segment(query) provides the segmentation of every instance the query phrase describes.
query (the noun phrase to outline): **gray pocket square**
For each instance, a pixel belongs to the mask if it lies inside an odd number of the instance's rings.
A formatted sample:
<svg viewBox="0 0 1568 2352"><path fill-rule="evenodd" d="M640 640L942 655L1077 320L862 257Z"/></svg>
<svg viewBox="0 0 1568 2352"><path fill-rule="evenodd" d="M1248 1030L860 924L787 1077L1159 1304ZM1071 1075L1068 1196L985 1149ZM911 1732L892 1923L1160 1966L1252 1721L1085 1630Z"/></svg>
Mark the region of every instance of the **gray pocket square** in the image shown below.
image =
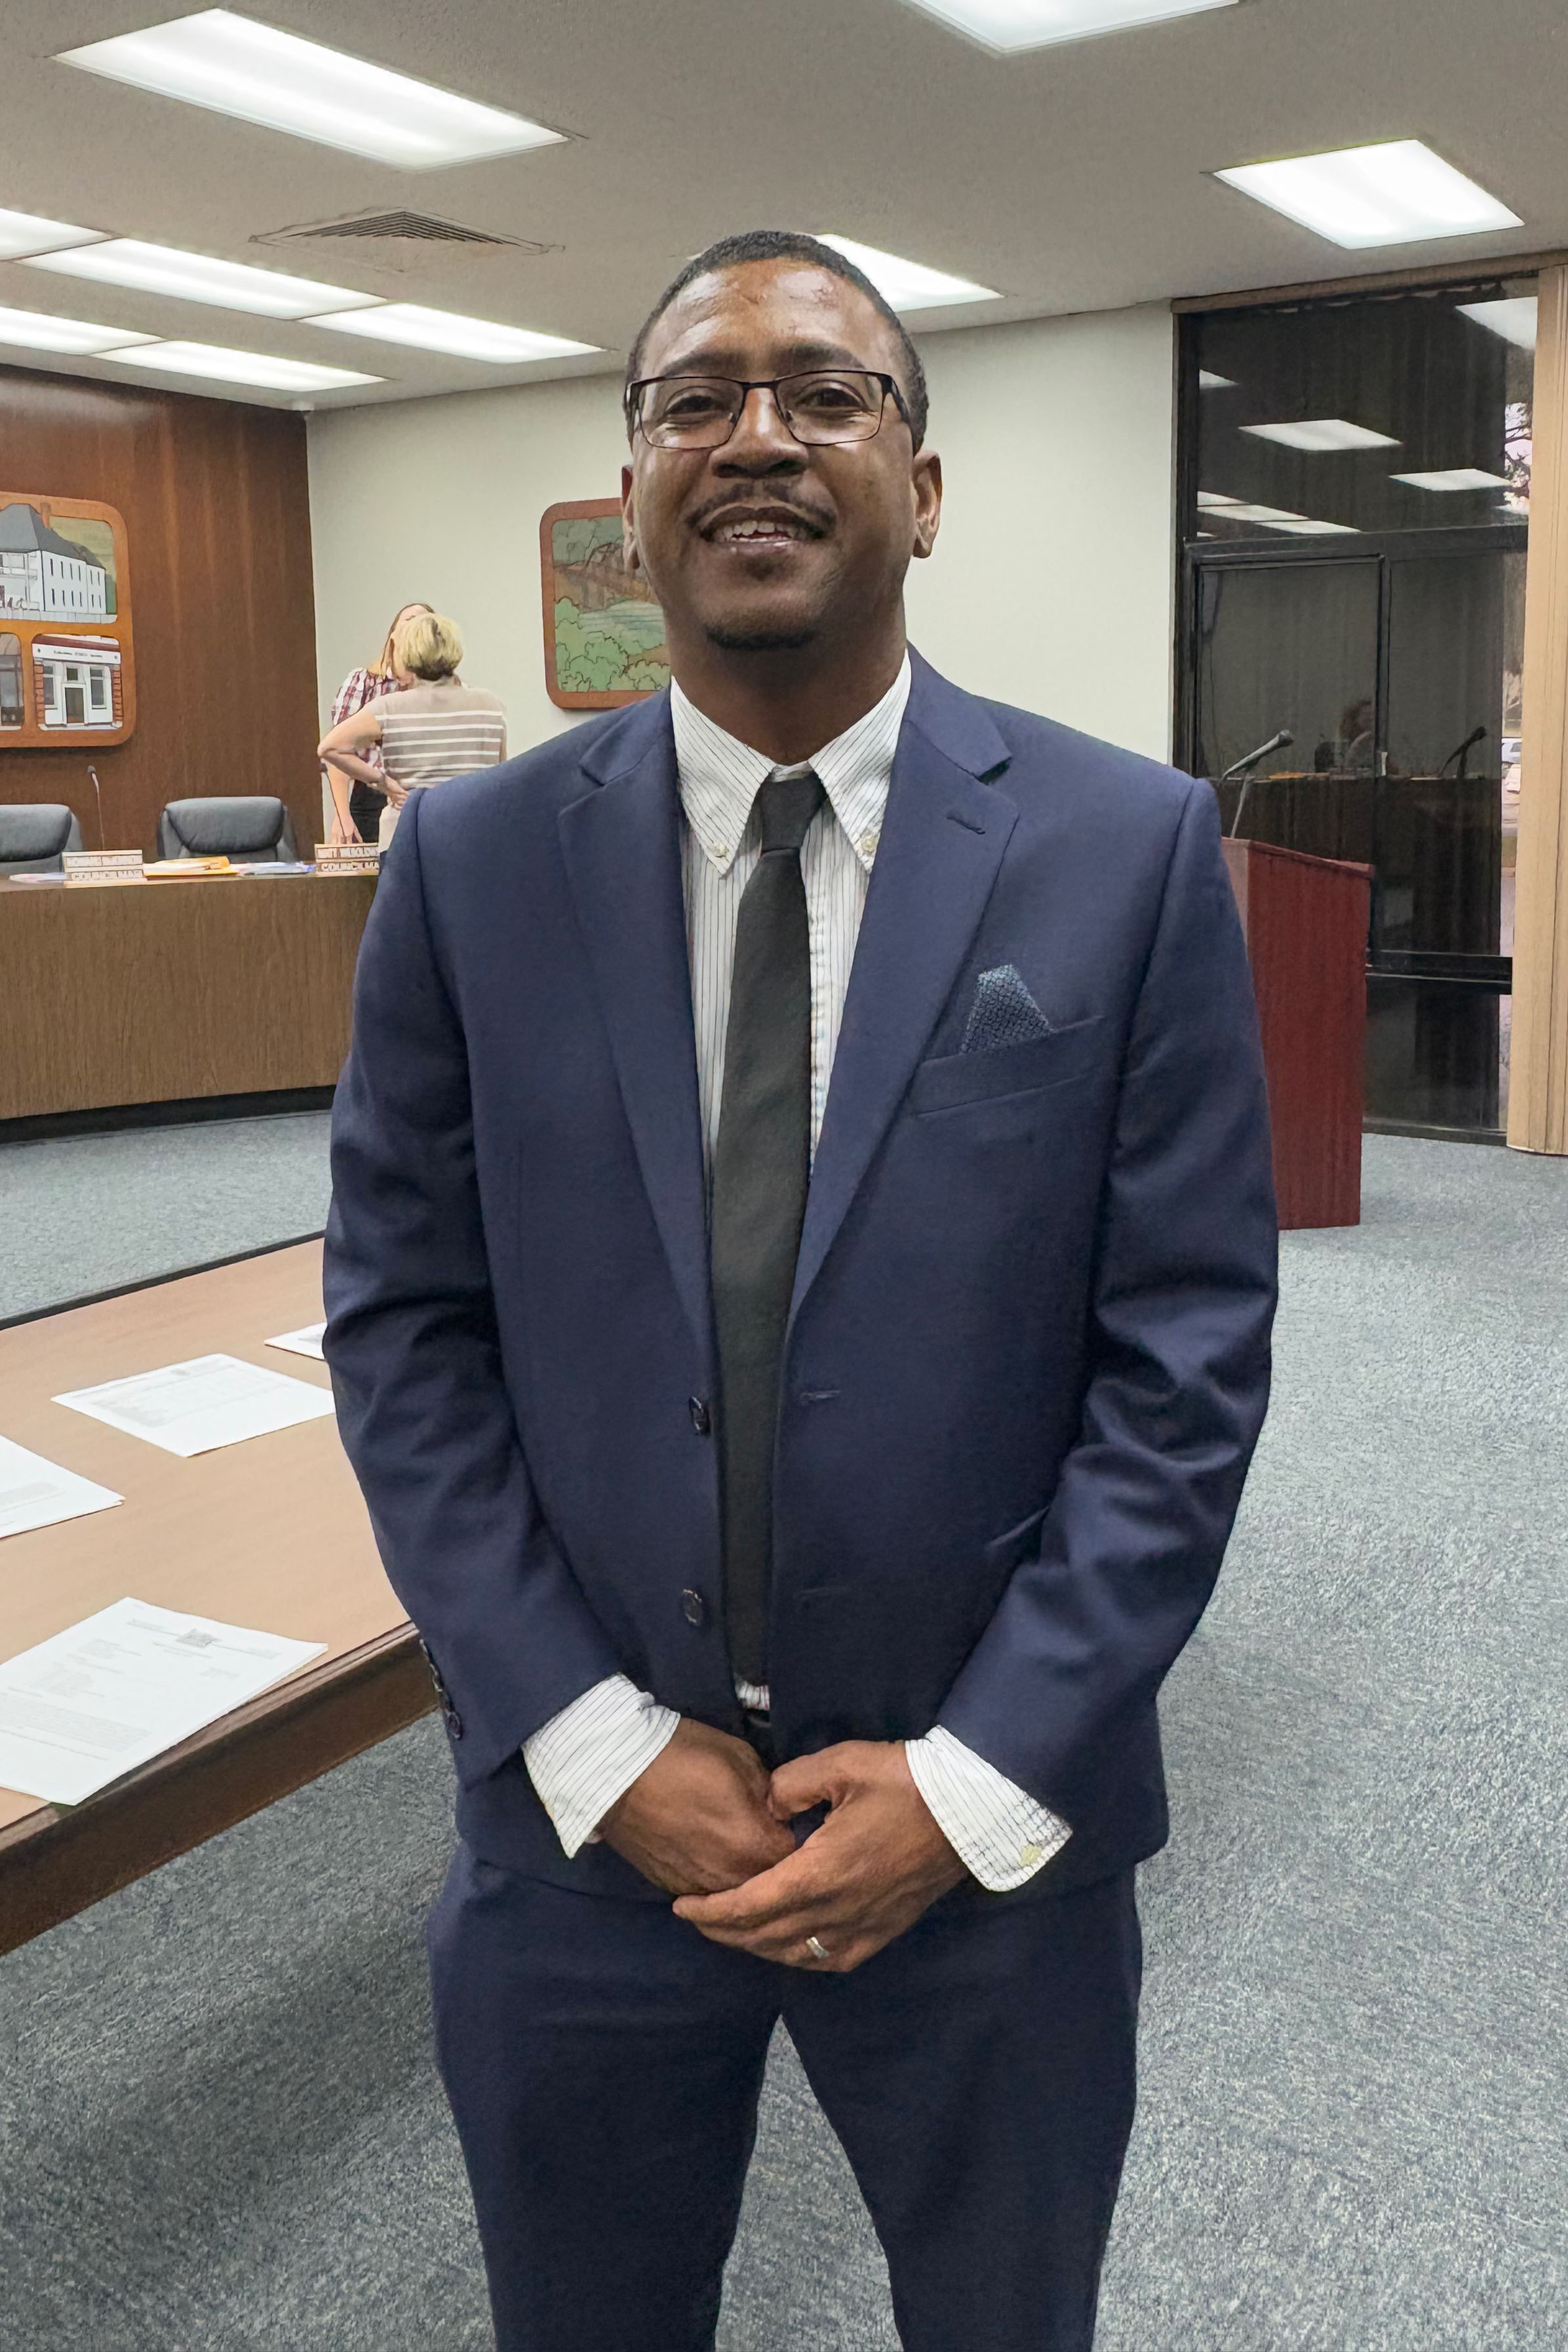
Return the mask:
<svg viewBox="0 0 1568 2352"><path fill-rule="evenodd" d="M965 1054L1014 1045L1052 1034L1051 1024L1034 999L1016 965L1008 964L979 974L961 1050Z"/></svg>

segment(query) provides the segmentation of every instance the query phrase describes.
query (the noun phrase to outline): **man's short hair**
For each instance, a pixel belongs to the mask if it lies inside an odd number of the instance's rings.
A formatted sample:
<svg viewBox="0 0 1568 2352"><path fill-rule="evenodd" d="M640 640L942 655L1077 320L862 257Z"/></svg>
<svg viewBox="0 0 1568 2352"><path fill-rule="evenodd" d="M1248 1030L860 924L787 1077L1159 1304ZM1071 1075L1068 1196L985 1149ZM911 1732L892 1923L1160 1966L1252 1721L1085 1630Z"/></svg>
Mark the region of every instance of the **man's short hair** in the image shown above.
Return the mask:
<svg viewBox="0 0 1568 2352"><path fill-rule="evenodd" d="M757 229L721 238L688 263L660 296L639 330L628 358L624 395L630 429L630 388L642 375L646 343L656 323L691 283L718 270L773 260L802 261L816 266L859 289L891 329L897 343L914 446L922 446L928 418L928 393L921 359L899 315L860 268L837 249L806 234L773 229Z"/></svg>

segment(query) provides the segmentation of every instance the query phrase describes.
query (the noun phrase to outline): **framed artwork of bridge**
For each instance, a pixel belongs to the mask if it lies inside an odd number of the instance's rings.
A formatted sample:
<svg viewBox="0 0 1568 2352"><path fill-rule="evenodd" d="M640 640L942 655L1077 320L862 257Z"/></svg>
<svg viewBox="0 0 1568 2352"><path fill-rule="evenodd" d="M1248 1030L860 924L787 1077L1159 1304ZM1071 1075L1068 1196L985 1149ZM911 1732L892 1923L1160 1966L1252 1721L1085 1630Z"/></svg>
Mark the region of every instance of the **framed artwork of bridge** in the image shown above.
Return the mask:
<svg viewBox="0 0 1568 2352"><path fill-rule="evenodd" d="M624 561L620 506L615 499L559 503L546 509L540 525L545 688L556 706L570 709L611 709L644 699L668 684L669 671L662 613L644 575L627 571Z"/></svg>
<svg viewBox="0 0 1568 2352"><path fill-rule="evenodd" d="M0 750L104 747L125 741L135 723L135 693L127 535L121 513L107 505L61 495L0 488Z"/></svg>

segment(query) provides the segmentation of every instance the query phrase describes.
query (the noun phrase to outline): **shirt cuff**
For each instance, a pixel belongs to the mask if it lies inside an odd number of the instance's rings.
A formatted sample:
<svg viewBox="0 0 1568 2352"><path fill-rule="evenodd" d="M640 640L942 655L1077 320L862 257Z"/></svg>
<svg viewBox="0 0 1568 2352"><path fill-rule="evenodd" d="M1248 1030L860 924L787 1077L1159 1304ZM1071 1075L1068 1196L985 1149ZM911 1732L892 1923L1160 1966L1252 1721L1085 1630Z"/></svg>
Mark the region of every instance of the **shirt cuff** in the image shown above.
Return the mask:
<svg viewBox="0 0 1568 2352"><path fill-rule="evenodd" d="M1025 1884L1063 1847L1072 1833L1068 1825L940 1725L923 1738L905 1742L906 1756L918 1790L942 1831L973 1875L990 1892L1007 1892Z"/></svg>
<svg viewBox="0 0 1568 2352"><path fill-rule="evenodd" d="M523 1743L522 1753L532 1784L552 1822L566 1856L574 1856L584 1844L597 1842L598 1825L616 1801L660 1754L676 1729L680 1717L619 1674L603 1679L554 1716Z"/></svg>

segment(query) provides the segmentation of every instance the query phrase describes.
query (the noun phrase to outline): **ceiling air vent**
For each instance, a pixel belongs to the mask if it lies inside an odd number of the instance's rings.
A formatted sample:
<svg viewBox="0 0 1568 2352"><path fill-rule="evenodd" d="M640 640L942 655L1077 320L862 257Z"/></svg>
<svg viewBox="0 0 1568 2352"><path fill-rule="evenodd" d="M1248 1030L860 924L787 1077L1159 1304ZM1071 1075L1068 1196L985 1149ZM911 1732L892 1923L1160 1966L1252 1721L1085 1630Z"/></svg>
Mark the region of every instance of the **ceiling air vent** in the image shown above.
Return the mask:
<svg viewBox="0 0 1568 2352"><path fill-rule="evenodd" d="M539 255L551 249L548 246L482 230L412 211L400 209L368 213L315 224L294 226L252 238L252 242L273 246L318 241L374 241L384 244L443 243L480 248L496 247Z"/></svg>

